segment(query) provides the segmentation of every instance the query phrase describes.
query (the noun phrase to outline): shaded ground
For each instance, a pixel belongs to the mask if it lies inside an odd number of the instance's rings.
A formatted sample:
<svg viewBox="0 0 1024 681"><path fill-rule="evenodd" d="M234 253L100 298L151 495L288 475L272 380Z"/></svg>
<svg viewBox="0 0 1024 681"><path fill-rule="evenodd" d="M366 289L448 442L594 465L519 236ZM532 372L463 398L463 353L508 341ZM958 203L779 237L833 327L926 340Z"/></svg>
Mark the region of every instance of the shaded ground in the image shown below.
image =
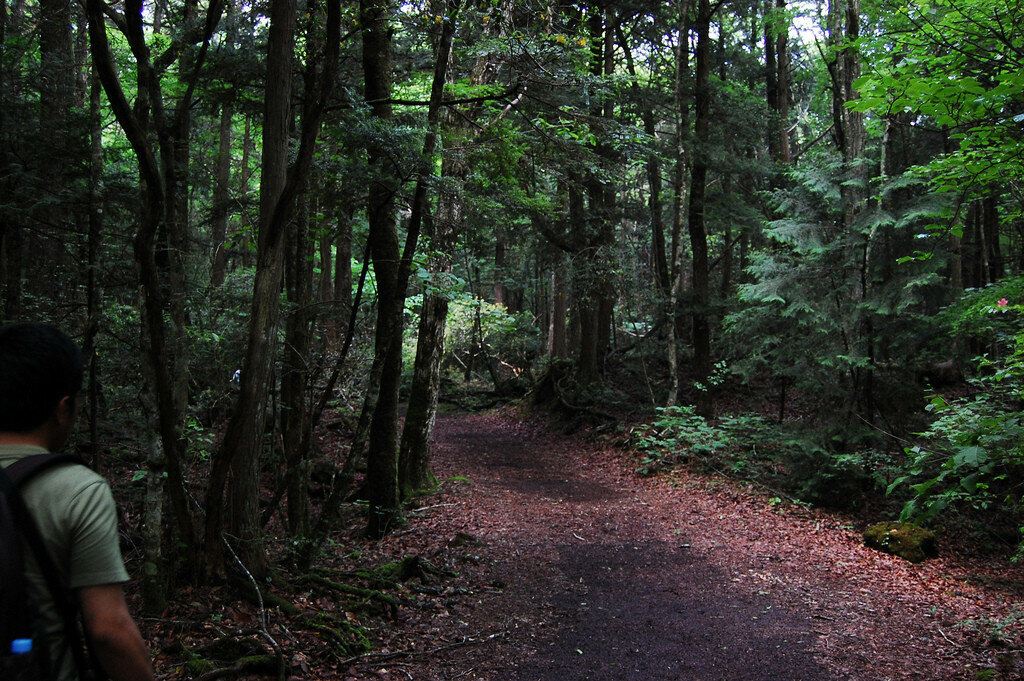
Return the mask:
<svg viewBox="0 0 1024 681"><path fill-rule="evenodd" d="M506 555L494 556L498 572L510 575L509 596L539 611L552 630L531 642L535 652L521 662L512 678L528 681L552 679L828 679L809 653L810 623L774 605L763 595L734 587L727 575L693 547L692 534L706 529L694 525L665 534L638 490L619 477L609 480L571 442L548 439L515 426L481 430L478 418L446 421L439 430L447 464L489 492L489 515L508 522L479 536L485 543L501 543ZM517 545L536 546L542 555L516 551ZM547 562L548 571L539 573L529 565L538 560Z"/></svg>
<svg viewBox="0 0 1024 681"><path fill-rule="evenodd" d="M442 417L437 426L436 472L445 482L439 495L428 498L408 529L375 548L395 556L418 546L439 558L456 548L468 587L439 611L415 613L404 624L406 629L452 643L446 647L429 638L417 644L431 654L408 658L399 666L378 663L371 656L355 664L344 678L462 679L537 681L675 679L839 680L1024 678L1016 610L1024 601L1023 585L1002 568L998 589L985 564L951 556L918 566L861 547L859 534L845 519L799 508L781 513L760 496L728 485L680 477L669 483L636 477L621 451L583 443L501 415ZM996 622L1010 623L994 646L990 634ZM422 542L446 540L446 544L428 550Z"/></svg>
<svg viewBox="0 0 1024 681"><path fill-rule="evenodd" d="M362 538L362 507L349 508L349 529L337 533L317 563L322 575L375 592L340 591L307 575L285 574L276 591L299 612L246 602L225 587L187 589L162 618L143 620L143 631L156 652L159 679L223 679L478 681L756 680L761 681L1024 680L1024 578L1002 555L977 556L951 537L939 535L942 557L918 566L862 547L860 520L773 502L734 483L679 472L670 478L641 478L628 454L611 443L570 438L502 413L441 417L437 424L434 468L442 485L408 513L408 525L378 543ZM237 651L222 657L209 650L212 641L240 643L246 651L272 653L270 668L240 670ZM422 569L416 576L380 581L367 567L397 564L412 557ZM289 541L270 538L267 547L286 566ZM205 666L188 665L198 654Z"/></svg>

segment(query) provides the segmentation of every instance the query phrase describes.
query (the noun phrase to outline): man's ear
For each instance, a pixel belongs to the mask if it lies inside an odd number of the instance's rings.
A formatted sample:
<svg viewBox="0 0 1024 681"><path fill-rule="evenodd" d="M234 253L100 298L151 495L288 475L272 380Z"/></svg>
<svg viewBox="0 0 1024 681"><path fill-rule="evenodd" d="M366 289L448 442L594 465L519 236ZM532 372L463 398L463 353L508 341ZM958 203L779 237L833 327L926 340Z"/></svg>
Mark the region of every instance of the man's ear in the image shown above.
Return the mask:
<svg viewBox="0 0 1024 681"><path fill-rule="evenodd" d="M77 416L77 402L75 396L65 396L59 401L55 414L58 423L61 427L70 429L73 426Z"/></svg>
<svg viewBox="0 0 1024 681"><path fill-rule="evenodd" d="M63 447L69 439L74 428L77 417L77 401L75 396L64 396L59 402L50 421L52 425L49 430L49 437L48 450L55 451Z"/></svg>

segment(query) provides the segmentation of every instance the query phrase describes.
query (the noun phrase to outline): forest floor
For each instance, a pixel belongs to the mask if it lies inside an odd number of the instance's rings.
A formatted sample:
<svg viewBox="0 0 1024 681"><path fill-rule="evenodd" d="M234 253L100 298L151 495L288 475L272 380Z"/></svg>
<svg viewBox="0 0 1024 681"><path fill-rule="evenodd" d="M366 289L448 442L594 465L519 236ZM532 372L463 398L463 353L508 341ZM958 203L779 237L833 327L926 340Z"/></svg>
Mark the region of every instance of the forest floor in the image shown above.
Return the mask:
<svg viewBox="0 0 1024 681"><path fill-rule="evenodd" d="M376 679L525 681L628 680L873 680L1024 679L1024 574L1004 559L972 555L954 542L940 545L941 557L916 565L863 547L857 518L790 505L773 505L768 497L733 482L680 472L657 478L639 477L630 453L614 442L567 436L504 412L438 417L434 466L441 490L420 500L405 526L380 543L361 539L356 531L338 539L332 568L340 574L357 575L360 566L389 564L414 555L416 569L390 592L398 608L371 618L352 604L342 607L346 619L359 623L372 651L338 656L277 612L261 627L287 649L290 679ZM206 594L221 628L252 626L253 607L219 605ZM299 599L307 610L338 610L335 598L310 588ZM156 649L174 635L173 627L158 621L143 624ZM169 653L157 657L162 677L177 679L181 669Z"/></svg>

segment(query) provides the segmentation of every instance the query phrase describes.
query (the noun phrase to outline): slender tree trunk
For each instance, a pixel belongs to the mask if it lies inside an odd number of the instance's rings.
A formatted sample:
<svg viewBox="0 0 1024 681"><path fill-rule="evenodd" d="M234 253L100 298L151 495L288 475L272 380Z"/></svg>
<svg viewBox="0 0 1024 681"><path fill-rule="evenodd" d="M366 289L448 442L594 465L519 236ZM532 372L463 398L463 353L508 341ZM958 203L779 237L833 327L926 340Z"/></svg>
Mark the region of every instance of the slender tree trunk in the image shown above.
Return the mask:
<svg viewBox="0 0 1024 681"><path fill-rule="evenodd" d="M840 188L842 214L840 226L844 233L853 233L857 216L866 208L867 182L865 165L860 162L866 148L866 133L863 114L852 110L845 105L858 97L853 85L860 74L860 57L857 46L860 24L860 0L831 0L828 14L829 42L833 57L826 63L831 77L833 120L833 132L844 163L844 179ZM852 404L856 405L861 417L871 421L874 411L873 397L875 341L871 313L867 305L857 323L857 346L867 361L867 366L853 372ZM870 295L870 252L875 229L865 236L861 276L860 297L865 302Z"/></svg>
<svg viewBox="0 0 1024 681"><path fill-rule="evenodd" d="M175 519L174 527L185 548L181 555L190 563L196 558L194 529L185 492L182 465L184 443L181 432L183 417L175 397L175 380L172 375L173 335L169 340L165 318L169 310L164 269L158 261L156 245L158 234L165 226L174 179L163 175L174 167L169 165L171 136L160 139L161 164L150 138L151 124L165 130L159 79L151 62L145 36L141 3L135 0L126 3L124 15L124 33L136 61L138 83L135 106L130 105L120 83L106 33L104 3L100 0L87 0L86 7L88 18L90 45L94 66L115 116L137 157L142 186L139 225L133 244L133 251L138 268L143 296L143 316L149 348L147 359L152 374L163 457L150 471L151 475L163 476L166 471L168 493ZM212 3L208 10L204 46L217 22L221 8L218 3Z"/></svg>
<svg viewBox="0 0 1024 681"><path fill-rule="evenodd" d="M285 336L281 382L282 430L286 467L288 528L293 537L306 537L309 531L307 462L312 439L309 432L313 426L307 397L310 369L311 320L309 311L313 302L313 247L309 226L310 212L307 199L303 198L298 212L297 227L286 243L287 250L285 272L286 289L290 310L285 319Z"/></svg>
<svg viewBox="0 0 1024 681"><path fill-rule="evenodd" d="M425 488L434 482L430 467L430 443L439 397L448 301L445 294L424 293L410 397L399 452L398 482L401 495L406 498L415 490ZM430 219L426 194L428 173L433 166L434 151L440 131L442 97L450 63L452 39L461 0L447 0L442 10L444 19L437 44L434 73L427 119L428 127L423 149L423 169L417 179L411 223L421 219L426 223L428 233L431 237L432 254L429 266L431 272L441 275L451 270L451 255L460 221L461 199L449 192L439 196L438 220ZM451 170L451 163L442 162L442 172Z"/></svg>
<svg viewBox="0 0 1024 681"><path fill-rule="evenodd" d="M764 0L764 14L765 18L764 29L765 83L765 97L769 112L768 121L768 128L765 134L768 142L769 156L774 162L780 159L779 137L777 131L779 124L779 89L778 78L779 72L777 60L777 40L779 16L774 12L772 0Z"/></svg>
<svg viewBox="0 0 1024 681"><path fill-rule="evenodd" d="M674 191L673 216L669 261L671 282L667 315L669 325L668 340L668 359L670 375L670 385L667 403L671 406L678 400L679 382L678 343L683 333L679 311L679 298L685 286L686 270L683 261L683 251L682 236L686 213L687 179L691 171L689 147L690 139L690 53L689 48L691 0L677 0L678 40L673 98L677 113L674 157L673 162L673 187Z"/></svg>
<svg viewBox="0 0 1024 681"><path fill-rule="evenodd" d="M672 285L667 256L663 212L661 159L659 153L652 153L648 156L647 167L647 174L649 190L648 203L648 209L651 219L651 254L656 286L666 297L669 293ZM655 129L653 111L644 111L644 131L654 139L658 137Z"/></svg>
<svg viewBox="0 0 1024 681"><path fill-rule="evenodd" d="M71 4L65 0L39 0L40 95L40 122L53 140L55 153L47 160L51 170L59 173L53 177L59 182L64 179L61 175L68 150L69 133L68 120L74 95L74 63L72 39Z"/></svg>
<svg viewBox="0 0 1024 681"><path fill-rule="evenodd" d="M219 132L219 145L217 154L213 195L213 217L211 229L212 251L211 286L216 289L223 285L227 270L227 255L226 238L230 203L231 157L232 143L233 101L227 100L222 105Z"/></svg>
<svg viewBox="0 0 1024 681"><path fill-rule="evenodd" d="M392 170L390 154L378 145L370 145L368 163L374 175L367 198L369 231L368 238L378 291L378 307L375 346L374 372L379 372L380 384L376 404L370 422L367 456L366 493L368 501L368 535L376 537L384 536L401 522L398 482L398 395L401 373L401 340L404 291L399 291L399 265L400 255L394 204L398 183ZM390 8L388 0L360 0L360 23L363 35L363 61L366 99L375 117L386 123L392 119L391 105L392 63L391 30L388 19Z"/></svg>
<svg viewBox="0 0 1024 681"><path fill-rule="evenodd" d="M87 245L87 265L86 286L88 319L83 346L83 353L89 363L88 409L90 433L90 460L95 460L98 453L98 431L100 391L99 361L95 349L102 313L103 293L100 278L100 252L103 227L102 193L103 159L101 98L102 91L99 79L94 77L91 83L89 105L90 145L88 226Z"/></svg>
<svg viewBox="0 0 1024 681"><path fill-rule="evenodd" d="M340 0L327 1L325 51L318 77L310 78L303 101L301 133L295 161L281 173L280 166L287 163L291 109L288 97L295 32L295 0L275 0L271 9L271 30L268 51L268 84L265 98L263 175L261 179L260 229L249 336L240 379L240 395L225 434L224 444L212 467L207 499L206 547L210 569L221 569L220 543L222 494L228 468L232 468L232 532L241 542L241 559L252 573L266 571L265 555L258 541L260 522L257 505L259 463L267 399L273 373L274 352L279 318L284 246L297 201L306 186L326 106L337 77L341 14Z"/></svg>
<svg viewBox="0 0 1024 681"><path fill-rule="evenodd" d="M791 163L791 154L788 129L789 109L789 57L788 46L789 26L787 21L776 33L777 72L776 85L778 127L777 131L779 152L778 159L783 163ZM786 0L777 0L776 5L780 21L785 17L786 7Z"/></svg>
<svg viewBox="0 0 1024 681"><path fill-rule="evenodd" d="M231 502L230 531L238 545L236 552L251 573L263 577L268 568L260 536L259 517L259 476L268 397L271 389L280 309L280 296L284 259L284 247L291 220L281 220L276 213L286 184L288 167L288 144L292 119L291 100L292 63L295 37L296 0L272 0L267 65L267 81L264 104L263 149L260 189L260 220L256 271L246 350L241 370L239 398L225 432L223 448L212 472L207 504L206 545L208 569L223 570L223 553L220 514L225 466L232 470L228 495Z"/></svg>
<svg viewBox="0 0 1024 681"><path fill-rule="evenodd" d="M16 230L13 218L8 209L0 202L0 283L3 287L3 319L8 320L17 318L17 305L21 295L12 295L20 285L20 268L14 267L12 256L17 254L18 249L12 247ZM13 147L13 135L10 129L10 96L13 89L13 79L8 69L8 37L11 20L6 1L0 4L0 167L9 167L10 162L9 155ZM7 179L0 177L0 193L8 196L13 189Z"/></svg>
<svg viewBox="0 0 1024 681"><path fill-rule="evenodd" d="M691 177L690 204L688 214L689 231L693 262L693 315L694 367L697 378L703 385L703 389L698 390L697 412L707 418L713 416L714 409L711 388L708 382L711 370L710 288L707 237L705 223L705 197L708 168L708 145L710 141L710 30L711 10L709 0L698 0L695 99L695 143L696 151Z"/></svg>
<svg viewBox="0 0 1024 681"><path fill-rule="evenodd" d="M248 114L244 114L245 119L243 136L239 194L242 205L248 206L249 186L251 176L250 167L251 158L253 154L254 140L252 132L252 117ZM252 229L249 209L243 209L240 214L240 225L241 241L239 245L241 266L248 269L251 265L251 249Z"/></svg>
<svg viewBox="0 0 1024 681"><path fill-rule="evenodd" d="M549 359L555 359L564 358L568 355L566 333L566 321L568 310L566 286L567 282L565 258L563 254L559 252L556 260L552 266L550 295L551 299L547 352Z"/></svg>
<svg viewBox="0 0 1024 681"><path fill-rule="evenodd" d="M336 318L341 321L349 320L351 316L352 300L352 219L351 210L346 207L340 211L337 221L337 227L334 244L335 250L334 277L333 288L336 301ZM340 335L344 327L338 324L338 335Z"/></svg>

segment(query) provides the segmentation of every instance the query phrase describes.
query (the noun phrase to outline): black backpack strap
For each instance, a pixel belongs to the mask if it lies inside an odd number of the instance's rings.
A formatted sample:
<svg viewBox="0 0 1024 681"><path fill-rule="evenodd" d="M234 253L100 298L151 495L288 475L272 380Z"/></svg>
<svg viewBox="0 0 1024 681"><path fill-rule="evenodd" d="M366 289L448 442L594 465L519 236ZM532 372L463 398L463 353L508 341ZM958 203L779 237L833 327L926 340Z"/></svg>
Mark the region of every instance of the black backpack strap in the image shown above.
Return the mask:
<svg viewBox="0 0 1024 681"><path fill-rule="evenodd" d="M72 455L56 453L48 453L25 457L9 465L6 469L0 468L0 484L6 496L18 530L33 554L64 624L65 634L71 648L79 676L84 679L92 668L85 656L85 649L78 623L79 608L69 588L61 577L54 561L46 547L38 526L23 500L20 490L33 476L56 466L69 463L85 465L81 459Z"/></svg>
<svg viewBox="0 0 1024 681"><path fill-rule="evenodd" d="M20 488L38 473L61 464L71 463L86 465L82 459L73 455L61 453L42 453L24 457L12 463L2 470L8 476L15 487Z"/></svg>

